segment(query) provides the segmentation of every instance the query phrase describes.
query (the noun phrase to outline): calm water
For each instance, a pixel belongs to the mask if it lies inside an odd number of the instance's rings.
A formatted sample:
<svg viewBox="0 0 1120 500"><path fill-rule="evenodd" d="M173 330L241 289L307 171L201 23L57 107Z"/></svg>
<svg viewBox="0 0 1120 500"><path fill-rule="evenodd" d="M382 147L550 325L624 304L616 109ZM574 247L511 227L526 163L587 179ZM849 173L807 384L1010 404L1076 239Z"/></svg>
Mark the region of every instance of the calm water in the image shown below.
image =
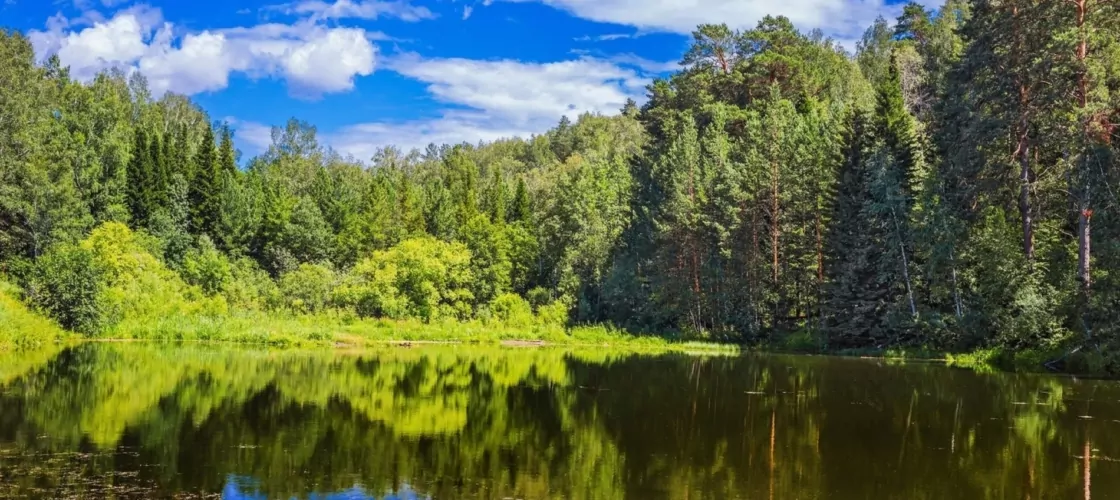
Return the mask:
<svg viewBox="0 0 1120 500"><path fill-rule="evenodd" d="M1013 499L1120 498L1120 384L1049 377L975 373L932 365L805 357L743 357L629 356L590 352L448 348L396 348L360 354L121 344L78 347L60 352L0 357L0 498L327 498L720 499Z"/></svg>

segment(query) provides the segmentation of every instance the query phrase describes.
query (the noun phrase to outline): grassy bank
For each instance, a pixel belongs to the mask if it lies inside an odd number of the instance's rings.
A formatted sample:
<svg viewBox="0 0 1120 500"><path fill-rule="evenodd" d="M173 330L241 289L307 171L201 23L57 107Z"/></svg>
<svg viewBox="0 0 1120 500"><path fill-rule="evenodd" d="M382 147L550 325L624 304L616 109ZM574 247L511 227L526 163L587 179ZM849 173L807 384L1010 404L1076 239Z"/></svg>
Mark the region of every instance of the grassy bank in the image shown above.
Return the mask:
<svg viewBox="0 0 1120 500"><path fill-rule="evenodd" d="M347 313L329 312L309 315L278 312L236 312L221 315L177 314L152 318L127 318L94 338L103 341L125 340L179 342L212 342L281 347L315 347L360 348L395 343L455 343L493 345L539 345L603 347L635 351L664 351L706 353L737 353L744 349L759 352L827 355L944 362L948 365L977 371L1060 372L1099 376L1114 376L1120 373L1115 358L1096 350L1014 350L993 348L964 353L951 353L919 348L893 348L832 351L803 343L785 343L744 348L733 344L693 341L677 341L655 336L635 335L604 325L565 327L534 319L515 322L484 320L428 322L412 320L361 319ZM84 337L67 332L23 303L18 288L0 279L0 351L37 349Z"/></svg>
<svg viewBox="0 0 1120 500"><path fill-rule="evenodd" d="M31 310L19 299L19 288L0 280L0 351L5 351L19 349L37 349L72 336L51 321Z"/></svg>
<svg viewBox="0 0 1120 500"><path fill-rule="evenodd" d="M607 326L580 326L569 328L540 323L518 324L481 320L429 322L414 320L362 319L334 312L310 315L252 312L242 312L218 316L185 315L146 319L127 319L96 338L102 340L192 341L267 345L281 347L317 346L358 347L390 343L461 343L484 344L519 343L576 346L601 346L634 350L649 350L695 352L739 352L739 347L735 345L701 342L677 342L658 337L633 335Z"/></svg>

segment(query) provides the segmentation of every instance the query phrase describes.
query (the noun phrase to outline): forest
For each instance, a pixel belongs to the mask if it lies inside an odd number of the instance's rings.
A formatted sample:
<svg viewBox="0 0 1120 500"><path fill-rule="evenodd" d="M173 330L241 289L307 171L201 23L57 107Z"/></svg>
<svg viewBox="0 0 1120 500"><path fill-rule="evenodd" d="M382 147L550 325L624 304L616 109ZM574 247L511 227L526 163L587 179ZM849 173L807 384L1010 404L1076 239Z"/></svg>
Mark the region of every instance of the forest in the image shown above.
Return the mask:
<svg viewBox="0 0 1120 500"><path fill-rule="evenodd" d="M896 20L878 19L852 52L818 32L800 33L786 17L766 17L753 29L738 32L723 25L699 25L676 73L650 84L646 103L629 102L616 116L585 115L532 137L404 151L387 144L372 158L346 158L317 141L315 126L295 119L273 130L270 149L255 158L240 158L230 124L216 122L186 97L152 95L142 74L109 71L88 82L75 81L56 58L38 62L24 34L0 31L0 271L18 298L72 332L101 337L156 337L172 317L187 325L221 325L222 318L331 316L345 321L492 322L526 328L604 325L640 335L722 341L814 352L915 347L945 351L990 350L1093 353L1094 368L1119 371L1120 233L1116 192L1120 185L1120 2L1108 0L949 0L935 11L910 3Z"/></svg>

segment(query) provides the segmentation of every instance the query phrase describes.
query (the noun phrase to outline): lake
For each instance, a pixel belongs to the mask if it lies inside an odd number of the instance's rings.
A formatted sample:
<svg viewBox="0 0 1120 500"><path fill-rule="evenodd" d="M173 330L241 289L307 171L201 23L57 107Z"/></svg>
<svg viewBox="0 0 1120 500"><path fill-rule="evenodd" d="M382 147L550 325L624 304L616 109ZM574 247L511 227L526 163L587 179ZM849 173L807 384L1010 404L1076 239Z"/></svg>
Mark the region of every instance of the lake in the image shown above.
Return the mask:
<svg viewBox="0 0 1120 500"><path fill-rule="evenodd" d="M1120 383L1045 376L977 373L930 364L819 357L745 355L721 357L622 354L607 350L507 349L477 347L395 347L365 352L308 351L144 344L89 344L52 352L0 355L0 497L6 498L447 499L660 499L1013 499L1120 498Z"/></svg>

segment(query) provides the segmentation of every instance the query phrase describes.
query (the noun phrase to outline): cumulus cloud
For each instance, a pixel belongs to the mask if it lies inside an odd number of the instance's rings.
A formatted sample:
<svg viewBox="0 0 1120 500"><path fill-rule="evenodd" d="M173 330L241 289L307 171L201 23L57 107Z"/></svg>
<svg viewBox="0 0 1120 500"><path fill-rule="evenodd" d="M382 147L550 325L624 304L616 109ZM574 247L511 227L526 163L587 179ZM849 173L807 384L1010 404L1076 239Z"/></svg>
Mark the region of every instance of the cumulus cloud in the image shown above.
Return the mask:
<svg viewBox="0 0 1120 500"><path fill-rule="evenodd" d="M304 0L275 6L271 9L289 14L305 16L310 16L315 20L352 18L361 19L376 19L380 17L390 17L412 22L435 18L435 14L425 7L412 5L408 0L385 1L381 0L337 0L333 3L320 0Z"/></svg>
<svg viewBox="0 0 1120 500"><path fill-rule="evenodd" d="M370 75L374 69L376 48L371 41L382 36L359 28L327 27L309 20L291 24L266 24L252 27L210 30L183 34L173 23L163 21L158 9L134 8L119 12L110 19L90 20L87 27L77 30L80 24L57 16L48 21L46 31L30 31L29 36L40 57L57 54L63 64L70 66L74 77L86 80L109 68L140 71L147 77L154 94L172 91L188 95L224 89L232 73L241 73L254 78L276 77L287 81L293 95L312 98L328 93L347 91L353 88L355 77Z"/></svg>
<svg viewBox="0 0 1120 500"><path fill-rule="evenodd" d="M890 4L885 0L624 0L502 0L509 2L531 2L542 3L570 13L575 16L594 21L633 26L646 30L688 33L703 23L728 23L732 28L751 29L766 15L785 15L802 30L821 29L824 33L840 38L852 38L861 33L880 15L890 18L899 15L903 3ZM935 4L938 0L925 0L919 3Z"/></svg>
<svg viewBox="0 0 1120 500"><path fill-rule="evenodd" d="M627 68L606 60L589 58L547 63L531 63L507 60L487 61L464 59L426 59L410 53L387 61L386 67L403 75L425 83L432 97L446 106L440 117L433 120L361 123L324 134L324 141L339 151L363 160L369 159L379 146L395 145L405 150L415 148L422 149L428 144L492 141L503 138L523 137L542 132L555 125L562 115L574 119L584 112L616 114L628 99L641 100L650 81L640 70Z"/></svg>

